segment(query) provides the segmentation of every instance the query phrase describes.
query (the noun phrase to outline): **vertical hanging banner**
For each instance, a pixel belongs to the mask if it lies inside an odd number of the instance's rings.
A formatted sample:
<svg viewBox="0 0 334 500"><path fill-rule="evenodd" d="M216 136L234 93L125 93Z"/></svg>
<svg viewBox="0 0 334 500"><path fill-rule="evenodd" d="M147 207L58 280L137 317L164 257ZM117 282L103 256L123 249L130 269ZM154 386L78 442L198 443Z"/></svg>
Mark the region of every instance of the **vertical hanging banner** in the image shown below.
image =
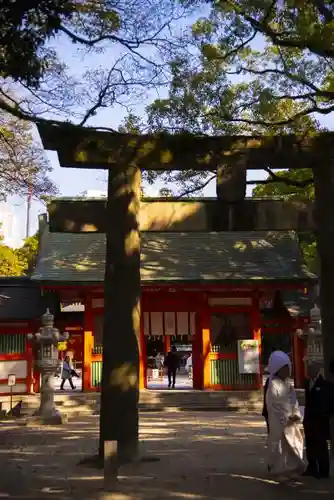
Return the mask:
<svg viewBox="0 0 334 500"><path fill-rule="evenodd" d="M146 336L150 336L150 319L149 312L144 312L144 335Z"/></svg>
<svg viewBox="0 0 334 500"><path fill-rule="evenodd" d="M163 313L161 312L152 312L150 313L151 319L151 335L154 336L163 336Z"/></svg>
<svg viewBox="0 0 334 500"><path fill-rule="evenodd" d="M177 312L177 335L182 336L188 336L189 334L189 313L187 312Z"/></svg>
<svg viewBox="0 0 334 500"><path fill-rule="evenodd" d="M176 334L176 329L175 312L166 312L164 313L165 329L165 335L168 336L172 336Z"/></svg>

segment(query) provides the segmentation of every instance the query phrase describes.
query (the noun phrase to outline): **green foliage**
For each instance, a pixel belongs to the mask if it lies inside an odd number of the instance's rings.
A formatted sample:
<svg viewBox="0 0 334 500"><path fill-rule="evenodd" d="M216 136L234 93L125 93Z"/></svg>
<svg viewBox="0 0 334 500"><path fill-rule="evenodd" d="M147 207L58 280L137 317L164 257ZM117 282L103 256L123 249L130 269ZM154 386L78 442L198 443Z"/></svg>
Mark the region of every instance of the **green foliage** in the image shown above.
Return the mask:
<svg viewBox="0 0 334 500"><path fill-rule="evenodd" d="M23 246L15 251L16 254L22 266L23 270L25 274L29 274L35 266L36 260L38 254L39 246L39 235L38 233L25 239Z"/></svg>
<svg viewBox="0 0 334 500"><path fill-rule="evenodd" d="M146 99L147 93L166 84L169 76L167 61L189 42L174 27L194 9L189 3L181 4L172 0L84 0L78 2L74 0L29 0L22 2L4 0L1 5L0 20L1 51L0 56L0 75L6 79L1 82L0 108L16 117L35 122L44 122L46 118L74 122L83 126L96 116L99 110L124 105L129 110L131 104ZM75 72L63 62L64 50L67 59L80 57L81 65L76 65ZM11 95L13 79L16 95L24 95L23 101ZM101 65L100 53L104 53L105 64ZM97 54L96 65L92 54Z"/></svg>
<svg viewBox="0 0 334 500"><path fill-rule="evenodd" d="M0 62L0 75L22 81L30 85L36 85L49 64L45 47L46 42L58 32L63 21L68 20L74 15L76 2L60 0L26 0L22 2L10 0L2 0L0 11L0 37L1 41Z"/></svg>
<svg viewBox="0 0 334 500"><path fill-rule="evenodd" d="M326 116L334 110L334 73L332 60L334 56L334 3L326 0L321 2L292 0L284 0L280 2L269 2L265 0L221 0L216 2L210 2L211 8L207 15L196 20L190 30L192 45L192 57L179 56L171 62L172 80L167 98L156 100L148 109L148 121L152 131L166 130L173 133L188 131L198 134L226 135L231 134L265 134L269 135L292 133L299 135L312 135L322 129L315 117L315 113ZM194 172L189 171L187 184L191 185L196 177ZM210 176L208 172L206 179L201 179L198 188ZM275 193L275 186L270 190Z"/></svg>
<svg viewBox="0 0 334 500"><path fill-rule="evenodd" d="M140 134L143 129L143 124L140 118L132 113L129 113L125 118L122 123L117 130L121 133L125 133L137 135Z"/></svg>
<svg viewBox="0 0 334 500"><path fill-rule="evenodd" d="M319 272L318 256L317 251L317 247L315 237L313 233L306 235L300 235L300 242L302 255L305 263L311 272L318 274Z"/></svg>
<svg viewBox="0 0 334 500"><path fill-rule="evenodd" d="M257 185L252 192L253 197L266 198L278 197L286 200L307 201L314 200L314 184L312 183L303 187L298 187L298 183L302 183L311 179L313 174L307 169L303 169L297 170L292 169L285 171L275 172L275 177L281 178L282 182L272 182L265 184ZM284 182L284 180L296 183L295 185Z"/></svg>
<svg viewBox="0 0 334 500"><path fill-rule="evenodd" d="M169 198L173 197L173 191L171 189L165 188L161 188L159 191L159 197L165 198Z"/></svg>
<svg viewBox="0 0 334 500"><path fill-rule="evenodd" d="M17 255L15 251L9 247L1 243L0 244L0 276L21 276L24 272L24 266Z"/></svg>
<svg viewBox="0 0 334 500"><path fill-rule="evenodd" d="M38 253L39 246L38 244L39 238L37 232L36 234L28 238L26 238L22 247L17 249L13 249L4 244L3 243L3 237L0 233L0 276L19 276L29 274L32 270L35 264Z"/></svg>
<svg viewBox="0 0 334 500"><path fill-rule="evenodd" d="M297 187L292 185L288 185L287 182L272 182L256 186L253 190L252 195L257 198L270 198L277 197L284 200L291 200L305 202L314 201L314 184L312 183L304 187ZM309 269L314 273L318 273L318 261L316 241L314 233L300 234L301 251L304 261ZM300 170L293 170L277 172L276 171L275 176L297 183L301 183L310 180L311 174L308 169Z"/></svg>

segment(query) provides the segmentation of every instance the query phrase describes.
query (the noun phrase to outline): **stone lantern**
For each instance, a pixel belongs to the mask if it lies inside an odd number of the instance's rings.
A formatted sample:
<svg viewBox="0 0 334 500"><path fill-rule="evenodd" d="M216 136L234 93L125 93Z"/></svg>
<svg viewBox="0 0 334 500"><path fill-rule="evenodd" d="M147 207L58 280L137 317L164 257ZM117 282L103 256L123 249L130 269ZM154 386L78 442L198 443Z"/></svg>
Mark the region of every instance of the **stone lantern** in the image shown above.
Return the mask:
<svg viewBox="0 0 334 500"><path fill-rule="evenodd" d="M36 363L41 372L40 406L33 417L33 421L43 424L61 424L63 420L62 416L55 407L54 402L54 381L55 375L59 361L58 354L58 342L67 340L68 333L61 335L58 329L54 327L54 317L50 312L48 308L46 312L41 318L42 326L35 334L28 334L28 339L35 346L37 353Z"/></svg>
<svg viewBox="0 0 334 500"><path fill-rule="evenodd" d="M324 363L323 354L323 343L322 339L321 316L321 312L316 303L310 312L310 324L306 330L302 330L295 332L300 336L305 336L306 342L306 360L305 358L306 368L309 362L314 362L318 363L323 367Z"/></svg>

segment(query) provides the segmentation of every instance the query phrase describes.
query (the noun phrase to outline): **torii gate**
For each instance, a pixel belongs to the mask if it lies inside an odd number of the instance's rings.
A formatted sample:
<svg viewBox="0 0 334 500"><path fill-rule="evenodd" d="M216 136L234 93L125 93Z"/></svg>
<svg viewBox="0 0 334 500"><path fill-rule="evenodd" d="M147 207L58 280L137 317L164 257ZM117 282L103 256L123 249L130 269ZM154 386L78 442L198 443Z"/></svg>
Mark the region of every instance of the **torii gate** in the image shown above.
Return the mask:
<svg viewBox="0 0 334 500"><path fill-rule="evenodd" d="M268 137L229 136L213 137L196 137L190 134L174 135L134 135L104 132L71 126L39 125L39 130L45 150L57 150L61 166L97 169L108 169L107 240L105 279L105 312L103 342L103 369L101 393L100 434L100 456L103 457L104 441L117 441L119 460L130 460L137 455L138 447L139 353L140 347L140 237L138 223L140 201L141 169L160 171L171 170L217 170L217 196L224 203L239 203L244 199L246 190L246 169L259 169L265 166L272 168L312 168L320 162L324 152L332 145L334 133L323 134L312 138L300 138L292 135Z"/></svg>

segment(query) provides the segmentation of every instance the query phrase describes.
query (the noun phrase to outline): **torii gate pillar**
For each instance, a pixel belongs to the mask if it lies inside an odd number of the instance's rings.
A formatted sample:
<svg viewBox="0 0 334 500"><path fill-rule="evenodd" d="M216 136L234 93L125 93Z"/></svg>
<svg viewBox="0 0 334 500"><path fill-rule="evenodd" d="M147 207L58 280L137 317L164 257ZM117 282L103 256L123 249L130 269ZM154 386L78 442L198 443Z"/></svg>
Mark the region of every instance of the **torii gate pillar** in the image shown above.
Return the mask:
<svg viewBox="0 0 334 500"><path fill-rule="evenodd" d="M140 204L141 172L137 165L129 165L125 167L110 169L108 175L108 192L107 213L108 223L106 253L105 286L105 309L103 339L103 366L101 396L100 427L100 457L104 456L104 441L116 441L118 458L122 463L132 460L137 456L139 424L138 417L139 382L140 295L140 235L138 223L138 216Z"/></svg>

